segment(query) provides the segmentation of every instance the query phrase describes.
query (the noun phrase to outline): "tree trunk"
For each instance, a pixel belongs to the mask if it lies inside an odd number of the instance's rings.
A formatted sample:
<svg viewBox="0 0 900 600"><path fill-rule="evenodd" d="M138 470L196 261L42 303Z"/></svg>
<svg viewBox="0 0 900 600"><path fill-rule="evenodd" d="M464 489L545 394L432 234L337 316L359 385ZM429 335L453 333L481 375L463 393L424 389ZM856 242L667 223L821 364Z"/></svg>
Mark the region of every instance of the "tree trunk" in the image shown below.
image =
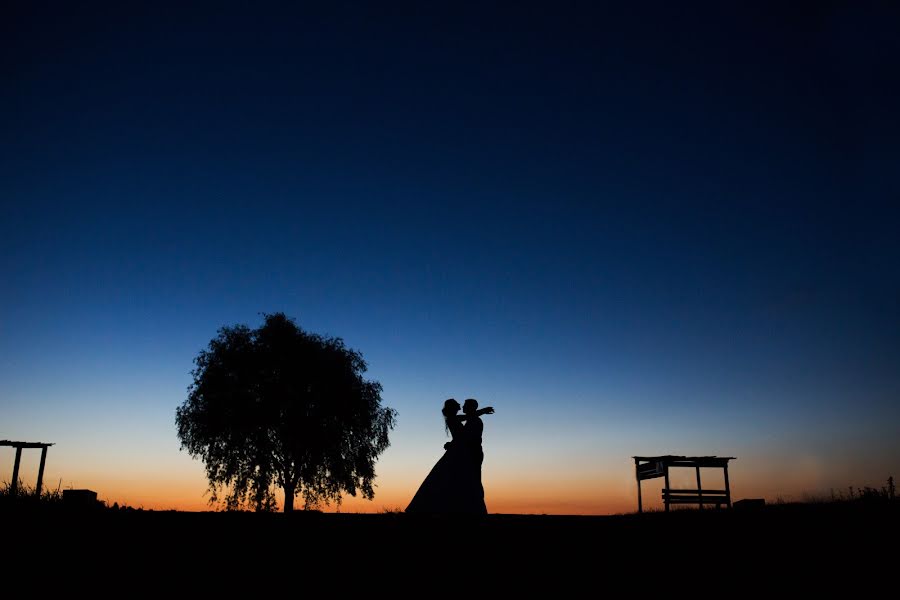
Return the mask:
<svg viewBox="0 0 900 600"><path fill-rule="evenodd" d="M295 484L286 484L284 487L284 492L285 496L284 501L284 512L289 513L293 512L294 508Z"/></svg>

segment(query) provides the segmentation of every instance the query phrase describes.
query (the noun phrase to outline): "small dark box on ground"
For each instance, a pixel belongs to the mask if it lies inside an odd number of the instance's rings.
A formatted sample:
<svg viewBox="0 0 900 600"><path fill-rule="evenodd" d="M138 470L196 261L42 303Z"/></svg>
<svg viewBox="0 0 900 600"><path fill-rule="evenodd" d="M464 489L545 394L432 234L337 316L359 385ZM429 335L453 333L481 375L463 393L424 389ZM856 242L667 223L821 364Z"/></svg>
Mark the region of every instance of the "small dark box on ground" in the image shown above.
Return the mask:
<svg viewBox="0 0 900 600"><path fill-rule="evenodd" d="M63 502L67 507L80 508L94 508L97 504L97 492L86 489L68 489L63 491Z"/></svg>

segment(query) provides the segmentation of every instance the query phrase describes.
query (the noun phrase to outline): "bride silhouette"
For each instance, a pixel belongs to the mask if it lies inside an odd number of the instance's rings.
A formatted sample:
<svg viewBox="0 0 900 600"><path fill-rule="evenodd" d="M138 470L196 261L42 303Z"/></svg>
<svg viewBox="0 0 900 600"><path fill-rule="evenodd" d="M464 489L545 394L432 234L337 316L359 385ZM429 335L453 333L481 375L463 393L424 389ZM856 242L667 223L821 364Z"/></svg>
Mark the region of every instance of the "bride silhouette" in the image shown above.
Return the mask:
<svg viewBox="0 0 900 600"><path fill-rule="evenodd" d="M465 415L458 415L461 408L456 399L447 399L442 410L447 431L451 436L451 441L445 444L445 452L430 472L406 509L406 513L434 513L487 514L481 480L481 461L483 457L481 446L481 430L483 426L479 417L484 414L493 414L494 410L491 406L475 411L467 401L467 410ZM468 425L462 425L467 418L474 425L472 433L477 429L477 435L467 435Z"/></svg>

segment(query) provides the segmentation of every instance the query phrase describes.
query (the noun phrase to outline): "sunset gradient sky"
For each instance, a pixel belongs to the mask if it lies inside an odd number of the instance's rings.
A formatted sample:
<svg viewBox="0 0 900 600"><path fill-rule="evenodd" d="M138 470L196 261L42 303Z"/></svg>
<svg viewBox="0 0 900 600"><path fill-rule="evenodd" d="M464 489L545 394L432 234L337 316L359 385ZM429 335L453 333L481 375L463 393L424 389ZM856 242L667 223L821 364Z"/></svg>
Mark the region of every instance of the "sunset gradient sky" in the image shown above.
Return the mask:
<svg viewBox="0 0 900 600"><path fill-rule="evenodd" d="M0 438L55 442L48 455L46 484L92 488L106 500L151 508L206 509L202 465L179 450L173 418L190 382L192 360L224 324L259 325L261 312L284 311L308 330L342 337L363 354L400 419L378 469L375 502L347 499L342 510L373 511L405 507L446 442L439 410L445 397L475 397L498 411L485 419L484 483L490 512L599 514L635 510L634 453L737 455L731 474L734 496L797 499L851 486L878 485L900 473L900 179L900 40L900 9L862 2L835 9L816 2L695 6L645 5L637 12L552 3L406 9L337 2L311 9L146 8L12 5L0 19ZM39 453L25 451L22 478L33 485ZM11 477L13 450L0 447L0 482Z"/></svg>

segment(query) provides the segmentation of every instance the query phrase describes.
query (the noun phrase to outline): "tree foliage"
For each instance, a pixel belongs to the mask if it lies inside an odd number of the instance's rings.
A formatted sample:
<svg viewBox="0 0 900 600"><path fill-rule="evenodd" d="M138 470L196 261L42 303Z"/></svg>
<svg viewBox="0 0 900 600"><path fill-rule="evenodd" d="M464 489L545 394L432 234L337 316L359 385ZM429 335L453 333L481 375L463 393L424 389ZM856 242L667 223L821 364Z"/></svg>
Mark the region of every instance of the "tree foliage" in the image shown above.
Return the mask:
<svg viewBox="0 0 900 600"><path fill-rule="evenodd" d="M187 399L176 411L176 422L181 448L204 461L212 502L218 502L223 491L226 508L233 509L250 506L258 510L275 510L275 488L283 488L285 496L284 511L293 511L294 496L300 495L308 508L331 502L340 504L343 493L374 498L375 459L389 446L388 434L395 424L396 411L381 405L381 384L363 378L367 366L360 353L347 347L340 338L325 337L304 331L282 313L266 315L262 326L254 330L242 325L221 328L208 347L197 355Z"/></svg>

